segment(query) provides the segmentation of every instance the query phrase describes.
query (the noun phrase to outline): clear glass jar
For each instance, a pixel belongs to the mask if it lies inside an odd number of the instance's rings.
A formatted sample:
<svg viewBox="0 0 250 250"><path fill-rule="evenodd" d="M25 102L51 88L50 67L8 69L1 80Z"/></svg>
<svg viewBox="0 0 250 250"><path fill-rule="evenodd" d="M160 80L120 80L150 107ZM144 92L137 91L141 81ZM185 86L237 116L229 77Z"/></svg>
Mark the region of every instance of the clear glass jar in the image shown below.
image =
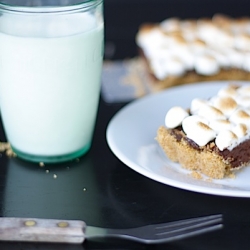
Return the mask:
<svg viewBox="0 0 250 250"><path fill-rule="evenodd" d="M27 160L38 162L58 162L70 160L74 158L79 157L88 151L90 147L95 123L100 91L100 84L103 56L103 31L104 27L103 20L103 5L102 0L83 0L79 2L68 0L49 0L45 1L37 0L18 0L14 1L6 0L0 3L0 105L3 124L6 136L13 150L18 156Z"/></svg>

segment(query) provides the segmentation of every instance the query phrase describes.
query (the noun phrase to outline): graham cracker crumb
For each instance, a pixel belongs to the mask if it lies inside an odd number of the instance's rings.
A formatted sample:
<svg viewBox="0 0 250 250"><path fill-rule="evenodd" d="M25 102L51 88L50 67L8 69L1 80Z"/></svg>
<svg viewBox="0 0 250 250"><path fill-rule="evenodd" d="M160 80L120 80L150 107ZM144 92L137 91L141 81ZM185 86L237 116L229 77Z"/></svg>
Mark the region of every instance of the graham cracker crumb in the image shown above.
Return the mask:
<svg viewBox="0 0 250 250"><path fill-rule="evenodd" d="M0 152L5 152L8 157L16 157L16 155L13 151L10 145L10 143L6 142L0 142Z"/></svg>
<svg viewBox="0 0 250 250"><path fill-rule="evenodd" d="M192 171L191 174L192 177L196 179L200 179L199 180L203 179L202 175L198 172L196 171Z"/></svg>
<svg viewBox="0 0 250 250"><path fill-rule="evenodd" d="M9 143L0 142L0 152L3 152L10 148L10 147Z"/></svg>
<svg viewBox="0 0 250 250"><path fill-rule="evenodd" d="M6 155L9 157L16 157L17 156L16 153L15 154L11 148L10 148L6 150Z"/></svg>
<svg viewBox="0 0 250 250"><path fill-rule="evenodd" d="M211 178L207 178L206 181L209 182L213 182L213 179Z"/></svg>
<svg viewBox="0 0 250 250"><path fill-rule="evenodd" d="M44 167L45 166L44 162L40 162L39 165L40 167Z"/></svg>

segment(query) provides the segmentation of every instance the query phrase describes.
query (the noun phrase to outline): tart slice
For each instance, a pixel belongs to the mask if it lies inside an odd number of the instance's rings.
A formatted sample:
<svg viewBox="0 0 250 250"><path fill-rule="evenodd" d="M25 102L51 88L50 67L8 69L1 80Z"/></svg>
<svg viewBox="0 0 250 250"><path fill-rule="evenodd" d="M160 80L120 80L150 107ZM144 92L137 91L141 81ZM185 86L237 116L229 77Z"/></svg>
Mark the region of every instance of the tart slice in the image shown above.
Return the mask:
<svg viewBox="0 0 250 250"><path fill-rule="evenodd" d="M221 179L231 174L235 171L250 164L250 85L244 85L242 86L230 85L218 91L217 95L212 97L208 100L199 99L197 98L192 100L189 111L181 107L172 107L167 113L165 119L165 126L161 126L158 130L156 139L163 150L169 159L175 162L179 162L182 167L193 171L197 171L210 177L216 179Z"/></svg>
<svg viewBox="0 0 250 250"><path fill-rule="evenodd" d="M211 18L186 19L172 18L168 18L158 23L145 23L140 26L136 38L136 42L140 52L139 56L144 65L147 76L150 80L150 87L155 91L170 87L189 83L219 80L250 80L250 31L249 27L250 21L249 17L242 17L234 18L220 14L216 14Z"/></svg>

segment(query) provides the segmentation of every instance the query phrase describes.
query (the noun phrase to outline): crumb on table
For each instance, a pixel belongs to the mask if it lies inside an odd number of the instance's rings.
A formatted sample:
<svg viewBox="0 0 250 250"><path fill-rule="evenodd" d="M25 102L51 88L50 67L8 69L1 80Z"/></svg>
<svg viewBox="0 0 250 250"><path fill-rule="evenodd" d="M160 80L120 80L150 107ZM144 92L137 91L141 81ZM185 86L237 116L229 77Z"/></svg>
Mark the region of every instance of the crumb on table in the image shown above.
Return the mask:
<svg viewBox="0 0 250 250"><path fill-rule="evenodd" d="M6 142L0 142L0 152L5 152L8 157L16 157L16 155L13 151L10 145L10 143Z"/></svg>

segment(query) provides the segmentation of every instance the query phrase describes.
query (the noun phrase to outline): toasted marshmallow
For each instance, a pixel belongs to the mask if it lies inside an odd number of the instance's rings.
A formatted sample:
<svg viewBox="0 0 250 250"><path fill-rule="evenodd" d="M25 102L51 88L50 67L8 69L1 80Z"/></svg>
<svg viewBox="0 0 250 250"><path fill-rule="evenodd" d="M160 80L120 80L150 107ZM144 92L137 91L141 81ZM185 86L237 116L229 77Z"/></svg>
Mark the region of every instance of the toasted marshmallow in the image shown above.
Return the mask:
<svg viewBox="0 0 250 250"><path fill-rule="evenodd" d="M185 72L185 65L179 58L175 57L176 58L172 57L174 58L169 58L168 62L167 60L165 67L166 65L166 71L168 75L177 76L183 75Z"/></svg>
<svg viewBox="0 0 250 250"><path fill-rule="evenodd" d="M238 104L239 105L243 107L248 108L250 107L250 96L246 95L244 95L240 96L242 95L238 96L235 98Z"/></svg>
<svg viewBox="0 0 250 250"><path fill-rule="evenodd" d="M220 97L216 96L210 100L210 103L216 108L221 111L224 115L228 117L237 109L238 105L236 101L231 97Z"/></svg>
<svg viewBox="0 0 250 250"><path fill-rule="evenodd" d="M249 72L250 72L250 52L245 52L244 57L243 65L243 69Z"/></svg>
<svg viewBox="0 0 250 250"><path fill-rule="evenodd" d="M190 43L190 48L191 52L195 55L203 54L205 53L207 49L207 45L204 41L197 39L196 39Z"/></svg>
<svg viewBox="0 0 250 250"><path fill-rule="evenodd" d="M209 126L217 133L219 133L219 132L224 130L228 130L232 129L232 123L229 121L225 119L215 119L217 120L213 120L209 122Z"/></svg>
<svg viewBox="0 0 250 250"><path fill-rule="evenodd" d="M249 18L243 17L235 19L233 23L232 22L232 26L231 28L234 34L238 34L248 32L249 30Z"/></svg>
<svg viewBox="0 0 250 250"><path fill-rule="evenodd" d="M186 127L187 128L188 126L192 126L192 124L201 122L207 125L209 124L209 121L205 118L201 116L197 115L192 115L185 117L182 122L182 126Z"/></svg>
<svg viewBox="0 0 250 250"><path fill-rule="evenodd" d="M171 50L174 56L175 56L180 59L179 60L183 62L185 66L185 71L188 70L192 70L194 65L194 57L192 53L192 51L190 51L189 44L188 46L187 42L177 42L172 48Z"/></svg>
<svg viewBox="0 0 250 250"><path fill-rule="evenodd" d="M220 66L218 62L217 62L215 58L209 55L207 55L203 54L205 55L200 55L196 57L194 63L194 67L197 73L201 74L202 75L213 75L219 72L220 68Z"/></svg>
<svg viewBox="0 0 250 250"><path fill-rule="evenodd" d="M235 86L231 85L225 88L223 88L219 90L217 95L222 97L229 96L233 98L236 96L237 96L237 88Z"/></svg>
<svg viewBox="0 0 250 250"><path fill-rule="evenodd" d="M230 121L236 124L240 124L240 123L244 124L248 126L250 126L250 116L247 111L243 109L239 109L237 110L229 117L229 121Z"/></svg>
<svg viewBox="0 0 250 250"><path fill-rule="evenodd" d="M233 20L232 18L223 14L215 14L212 19L213 23L215 23L217 26L222 28L226 30L231 30L231 27Z"/></svg>
<svg viewBox="0 0 250 250"><path fill-rule="evenodd" d="M250 108L250 86L246 85L244 86L242 86L238 88L237 92L238 94L235 98L236 102L237 100L238 105L243 107L246 110Z"/></svg>
<svg viewBox="0 0 250 250"><path fill-rule="evenodd" d="M228 61L231 66L232 67L241 69L242 67L243 69L244 58L244 54L241 52L233 48L226 48L225 50L226 56L227 54Z"/></svg>
<svg viewBox="0 0 250 250"><path fill-rule="evenodd" d="M182 124L183 130L186 134L186 136L192 140L197 144L200 146L204 146L209 142L215 138L216 134L216 132L210 128L207 124L207 122L205 123L201 121L204 121L204 118L200 118L200 120L198 116L189 116L184 119Z"/></svg>
<svg viewBox="0 0 250 250"><path fill-rule="evenodd" d="M183 20L180 25L181 25L181 30L186 41L191 42L197 39L197 31L196 20Z"/></svg>
<svg viewBox="0 0 250 250"><path fill-rule="evenodd" d="M250 86L248 85L244 86L242 86L238 88L237 92L242 95L250 96Z"/></svg>
<svg viewBox="0 0 250 250"><path fill-rule="evenodd" d="M198 110L197 114L211 121L211 120L220 119L226 119L226 118L222 112L218 109L208 104L204 105L203 104L199 110Z"/></svg>
<svg viewBox="0 0 250 250"><path fill-rule="evenodd" d="M235 38L235 48L239 50L249 51L250 49L250 35L242 33L240 34L238 34Z"/></svg>
<svg viewBox="0 0 250 250"><path fill-rule="evenodd" d="M220 31L218 27L212 23L213 22L209 19L201 19L197 21L197 27L198 37L202 40L203 40L208 44L213 44L215 43L217 38Z"/></svg>
<svg viewBox="0 0 250 250"><path fill-rule="evenodd" d="M165 20L160 23L160 26L163 31L167 33L172 32L179 31L180 29L180 20L177 18L170 18Z"/></svg>
<svg viewBox="0 0 250 250"><path fill-rule="evenodd" d="M168 47L171 51L177 46L181 47L182 45L184 48L186 42L181 33L172 33L168 34L164 34L164 40L163 47Z"/></svg>
<svg viewBox="0 0 250 250"><path fill-rule="evenodd" d="M136 38L137 44L144 49L144 54L146 51L146 55L148 50L151 50L152 47L159 46L163 43L164 35L160 29L154 26L152 26L144 25L141 30L138 34Z"/></svg>
<svg viewBox="0 0 250 250"><path fill-rule="evenodd" d="M238 124L232 128L232 132L239 138L243 138L243 137L247 136L247 132L248 130L246 125L244 124Z"/></svg>
<svg viewBox="0 0 250 250"><path fill-rule="evenodd" d="M231 65L230 60L228 58L228 54L223 50L225 49L217 48L219 49L214 49L209 51L210 55L214 58L215 58L218 63L221 69L222 68L229 68Z"/></svg>
<svg viewBox="0 0 250 250"><path fill-rule="evenodd" d="M194 115L195 114L197 114L202 105L206 105L208 102L205 100L197 98L196 98L192 100L190 108L190 113Z"/></svg>
<svg viewBox="0 0 250 250"><path fill-rule="evenodd" d="M151 60L150 66L155 75L156 78L160 80L163 80L166 76L167 78L168 74L165 67L165 63L162 63L160 60L156 59L155 60Z"/></svg>
<svg viewBox="0 0 250 250"><path fill-rule="evenodd" d="M176 107L172 107L167 113L165 117L165 124L167 128L173 128L177 127L182 124L182 122L185 117L189 116L188 112L181 107L175 106Z"/></svg>
<svg viewBox="0 0 250 250"><path fill-rule="evenodd" d="M220 151L222 151L232 145L237 139L237 137L232 131L228 130L224 130L220 132L217 136L215 140L215 144L216 144Z"/></svg>

